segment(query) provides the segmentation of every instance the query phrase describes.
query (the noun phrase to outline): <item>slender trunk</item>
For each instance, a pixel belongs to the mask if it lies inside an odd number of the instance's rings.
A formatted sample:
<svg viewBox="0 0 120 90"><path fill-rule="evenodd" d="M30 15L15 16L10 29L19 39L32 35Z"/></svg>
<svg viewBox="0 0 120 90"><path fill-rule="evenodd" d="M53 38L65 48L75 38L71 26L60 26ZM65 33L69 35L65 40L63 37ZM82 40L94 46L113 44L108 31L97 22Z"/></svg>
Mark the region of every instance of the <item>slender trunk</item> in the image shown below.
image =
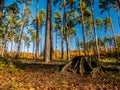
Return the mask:
<svg viewBox="0 0 120 90"><path fill-rule="evenodd" d="M70 35L68 34L69 35L68 38L68 44L69 54L70 60L71 58L71 51L70 46L71 48L70 44L71 45L70 39Z"/></svg>
<svg viewBox="0 0 120 90"><path fill-rule="evenodd" d="M12 43L13 43L12 48L12 52L14 52L14 48L13 47L15 47L14 42L14 37L13 35L13 39Z"/></svg>
<svg viewBox="0 0 120 90"><path fill-rule="evenodd" d="M35 42L33 40L33 53L34 55L35 47Z"/></svg>
<svg viewBox="0 0 120 90"><path fill-rule="evenodd" d="M61 44L62 48L61 46L62 55L61 57L63 60L64 56L64 41L63 32L61 30Z"/></svg>
<svg viewBox="0 0 120 90"><path fill-rule="evenodd" d="M108 50L111 55L111 42L110 31L109 33L110 29L108 26L107 34L109 35L107 35L109 39L108 40Z"/></svg>
<svg viewBox="0 0 120 90"><path fill-rule="evenodd" d="M78 41L79 41L77 35L75 40L76 42L76 55L77 57L79 52L79 48Z"/></svg>
<svg viewBox="0 0 120 90"><path fill-rule="evenodd" d="M62 26L63 24L63 29L61 31L61 47L62 45L61 50L62 54L61 57L63 60L64 56L64 35L65 27L65 23L66 11L66 6L64 4L64 12ZM62 2L65 4L65 1Z"/></svg>
<svg viewBox="0 0 120 90"><path fill-rule="evenodd" d="M41 28L41 33L40 31L41 36L40 45L40 53L42 53L42 26Z"/></svg>
<svg viewBox="0 0 120 90"><path fill-rule="evenodd" d="M24 16L25 2L22 9L22 20L21 24L20 33L18 41L18 47L17 52L18 52L16 57L17 57L20 51L21 43L23 34L24 24L24 20L23 22Z"/></svg>
<svg viewBox="0 0 120 90"><path fill-rule="evenodd" d="M38 28L39 30L38 25L38 0L36 0L36 55L35 53L36 59L38 59L39 51L39 32Z"/></svg>
<svg viewBox="0 0 120 90"><path fill-rule="evenodd" d="M64 25L66 36L66 43L67 47L66 45L67 49L67 60L70 61L70 53L69 40L69 30L67 30L66 15L66 1L64 0Z"/></svg>
<svg viewBox="0 0 120 90"><path fill-rule="evenodd" d="M51 0L47 0L47 14L46 27L46 32L45 36L46 34L45 41L45 57L44 58L45 62L50 62L50 52L51 54L50 49L51 51L50 43L51 45L50 37L50 33L51 29L50 31L51 27Z"/></svg>
<svg viewBox="0 0 120 90"><path fill-rule="evenodd" d="M57 34L57 30L56 33L56 60L57 58L57 37L58 39Z"/></svg>
<svg viewBox="0 0 120 90"><path fill-rule="evenodd" d="M84 17L84 12L83 8L81 8L82 17L81 15L82 21L82 27L83 39L84 47L83 45L84 49L84 56L87 56L86 47L85 34L85 30ZM83 6L83 2L81 0L81 7Z"/></svg>
<svg viewBox="0 0 120 90"><path fill-rule="evenodd" d="M2 24L2 18L4 6L4 0L0 0L0 27Z"/></svg>
<svg viewBox="0 0 120 90"><path fill-rule="evenodd" d="M67 30L66 33L66 39L67 51L67 60L70 61L70 48L69 35L69 30Z"/></svg>
<svg viewBox="0 0 120 90"><path fill-rule="evenodd" d="M27 59L29 56L29 45L27 45Z"/></svg>
<svg viewBox="0 0 120 90"><path fill-rule="evenodd" d="M110 14L110 10L108 9L107 8L108 15L111 21L112 27L112 32L114 40L115 48L117 52L117 41L116 41L114 29L112 19Z"/></svg>
<svg viewBox="0 0 120 90"><path fill-rule="evenodd" d="M13 42L12 40L11 43L11 47L10 52L14 52L12 50Z"/></svg>
<svg viewBox="0 0 120 90"><path fill-rule="evenodd" d="M33 53L34 55L34 50L35 44L33 40L33 42Z"/></svg>
<svg viewBox="0 0 120 90"><path fill-rule="evenodd" d="M90 55L90 51L89 42L87 42L87 52L88 58Z"/></svg>
<svg viewBox="0 0 120 90"><path fill-rule="evenodd" d="M9 20L6 28L5 40L4 43L4 52L7 51L7 47L8 35L8 30L10 30L10 23Z"/></svg>
<svg viewBox="0 0 120 90"><path fill-rule="evenodd" d="M100 29L101 39L105 40L104 39L104 35L103 37L104 34L102 32L102 27L100 27ZM106 50L106 46L104 41L103 46L106 53L107 53Z"/></svg>
<svg viewBox="0 0 120 90"><path fill-rule="evenodd" d="M91 9L93 22L94 35L95 43L96 53L99 60L100 58L100 56L98 43L96 30L95 26L94 17L94 11L93 4L93 0L90 0Z"/></svg>

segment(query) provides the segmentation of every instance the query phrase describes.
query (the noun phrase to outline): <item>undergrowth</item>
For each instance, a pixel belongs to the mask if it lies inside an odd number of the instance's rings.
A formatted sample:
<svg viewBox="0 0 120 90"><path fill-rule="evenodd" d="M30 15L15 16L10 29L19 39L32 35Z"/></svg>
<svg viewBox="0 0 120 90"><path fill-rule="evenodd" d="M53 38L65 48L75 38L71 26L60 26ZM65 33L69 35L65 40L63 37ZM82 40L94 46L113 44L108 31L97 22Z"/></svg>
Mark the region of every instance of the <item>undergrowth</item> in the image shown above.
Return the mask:
<svg viewBox="0 0 120 90"><path fill-rule="evenodd" d="M7 72L13 74L18 72L21 71L20 69L16 68L12 61L11 61L0 59L0 72Z"/></svg>

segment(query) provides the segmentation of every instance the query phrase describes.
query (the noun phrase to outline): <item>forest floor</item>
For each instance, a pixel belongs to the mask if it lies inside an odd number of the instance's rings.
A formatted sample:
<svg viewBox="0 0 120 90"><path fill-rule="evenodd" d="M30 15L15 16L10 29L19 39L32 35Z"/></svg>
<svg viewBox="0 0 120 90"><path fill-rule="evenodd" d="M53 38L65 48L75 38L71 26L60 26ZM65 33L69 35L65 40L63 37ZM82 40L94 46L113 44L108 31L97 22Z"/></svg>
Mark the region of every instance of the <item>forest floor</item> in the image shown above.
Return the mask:
<svg viewBox="0 0 120 90"><path fill-rule="evenodd" d="M66 74L61 74L59 70L60 62L56 63L54 63L56 62L47 64L45 63L40 63L20 61L16 61L12 62L12 63L5 60L6 61L2 60L2 62L0 59L0 90L120 90L120 73L113 71L110 72L113 74L106 74L106 76L104 77L93 79L87 76L85 77L83 77L78 74L74 74L70 72ZM8 65L5 65L6 64Z"/></svg>

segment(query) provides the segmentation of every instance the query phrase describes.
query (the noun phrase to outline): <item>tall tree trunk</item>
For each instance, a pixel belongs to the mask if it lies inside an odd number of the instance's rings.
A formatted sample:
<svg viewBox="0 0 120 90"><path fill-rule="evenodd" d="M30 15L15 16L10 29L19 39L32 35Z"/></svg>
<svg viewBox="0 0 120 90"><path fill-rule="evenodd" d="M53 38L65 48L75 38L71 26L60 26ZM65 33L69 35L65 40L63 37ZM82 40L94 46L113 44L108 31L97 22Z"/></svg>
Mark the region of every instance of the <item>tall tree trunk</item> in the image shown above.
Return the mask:
<svg viewBox="0 0 120 90"><path fill-rule="evenodd" d="M79 52L79 48L78 41L79 41L77 35L75 39L76 47L76 55L77 57Z"/></svg>
<svg viewBox="0 0 120 90"><path fill-rule="evenodd" d="M33 57L35 60L35 51L36 41L33 41Z"/></svg>
<svg viewBox="0 0 120 90"><path fill-rule="evenodd" d="M41 30L40 34L41 34L40 46L40 55L42 52L42 26L41 29L39 30Z"/></svg>
<svg viewBox="0 0 120 90"><path fill-rule="evenodd" d="M36 52L35 56L36 54L36 59L38 59L39 53L39 32L38 28L39 30L38 25L38 0L36 0Z"/></svg>
<svg viewBox="0 0 120 90"><path fill-rule="evenodd" d="M61 46L62 55L61 57L63 60L64 56L64 38L62 30L61 32L61 44L62 48Z"/></svg>
<svg viewBox="0 0 120 90"><path fill-rule="evenodd" d="M53 44L54 46L53 42L54 44L53 40L53 36L52 23L52 1L50 0L50 8L49 6L50 10L50 60L53 60L53 46L54 48Z"/></svg>
<svg viewBox="0 0 120 90"><path fill-rule="evenodd" d="M67 27L66 18L66 1L64 0L64 25L66 26L64 26L66 34L66 41L67 53L67 60L70 61L70 51L69 38L69 31Z"/></svg>
<svg viewBox="0 0 120 90"><path fill-rule="evenodd" d="M33 40L33 53L34 55L35 47L35 42Z"/></svg>
<svg viewBox="0 0 120 90"><path fill-rule="evenodd" d="M24 14L25 10L24 12L25 7L25 3L23 4L22 13L22 20L21 24L20 33L18 41L18 45L17 52L18 52L16 57L18 57L20 50L22 38L23 34L24 26L24 20L23 22L24 16Z"/></svg>
<svg viewBox="0 0 120 90"><path fill-rule="evenodd" d="M47 0L47 14L46 27L46 31L45 44L45 54L44 58L45 62L50 62L50 57L51 53L50 55L51 51L51 45L50 47L51 42L50 37L51 39L50 35L51 29L51 0Z"/></svg>
<svg viewBox="0 0 120 90"><path fill-rule="evenodd" d="M61 50L62 54L61 57L63 60L64 56L64 35L65 27L65 23L66 11L66 7L64 4L64 12L62 26L63 24L63 29L61 31L61 47L62 45ZM65 4L65 1L63 0L61 1Z"/></svg>
<svg viewBox="0 0 120 90"><path fill-rule="evenodd" d="M67 30L66 33L66 39L67 51L67 60L70 61L70 49L69 36L69 32L68 31L70 30Z"/></svg>
<svg viewBox="0 0 120 90"><path fill-rule="evenodd" d="M57 58L57 47L58 49L57 44L57 37L58 39L57 34L57 30L56 33L56 50L55 55L56 53L56 60Z"/></svg>
<svg viewBox="0 0 120 90"><path fill-rule="evenodd" d="M95 43L96 53L99 60L100 58L99 48L98 44L97 35L95 26L94 17L94 13L93 0L90 0L91 9L93 22L94 35Z"/></svg>
<svg viewBox="0 0 120 90"><path fill-rule="evenodd" d="M82 28L83 38L84 47L83 45L84 49L84 55L87 56L86 46L85 33L85 29L84 16L84 12L83 8L81 8L82 17L81 15L82 21L81 20L82 24ZM83 6L83 2L81 0L81 7Z"/></svg>
<svg viewBox="0 0 120 90"><path fill-rule="evenodd" d="M0 27L2 24L2 17L4 5L4 0L0 0Z"/></svg>

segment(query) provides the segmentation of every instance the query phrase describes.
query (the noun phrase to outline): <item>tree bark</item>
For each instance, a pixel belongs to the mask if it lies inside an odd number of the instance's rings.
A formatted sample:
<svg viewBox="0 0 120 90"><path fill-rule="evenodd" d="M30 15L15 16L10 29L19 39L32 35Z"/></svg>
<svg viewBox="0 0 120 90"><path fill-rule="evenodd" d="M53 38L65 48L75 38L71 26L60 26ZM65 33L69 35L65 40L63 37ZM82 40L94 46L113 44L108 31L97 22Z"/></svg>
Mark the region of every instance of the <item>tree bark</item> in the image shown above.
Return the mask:
<svg viewBox="0 0 120 90"><path fill-rule="evenodd" d="M70 61L70 50L69 37L69 31L67 27L66 18L66 1L64 0L64 25L66 36L66 41L67 53L67 60ZM63 31L63 33L64 33L64 32Z"/></svg>
<svg viewBox="0 0 120 90"><path fill-rule="evenodd" d="M58 49L57 44L57 37L58 39L57 34L57 29L56 32L56 50L55 55L56 53L56 60L57 58L57 47Z"/></svg>
<svg viewBox="0 0 120 90"><path fill-rule="evenodd" d="M63 60L64 56L64 38L62 30L61 32L61 44L62 48L61 46L62 55L61 57Z"/></svg>
<svg viewBox="0 0 120 90"><path fill-rule="evenodd" d="M50 10L50 60L53 60L53 56L54 52L53 54L53 46L54 48L53 44L54 46L53 42L54 44L53 40L53 36L52 23L52 1L50 0L50 8L49 6Z"/></svg>
<svg viewBox="0 0 120 90"><path fill-rule="evenodd" d="M36 54L36 59L38 59L39 53L39 34L38 21L38 15L37 17L38 11L38 0L36 0L36 52L35 56Z"/></svg>
<svg viewBox="0 0 120 90"><path fill-rule="evenodd" d="M69 30L67 30L66 33L66 39L67 51L67 60L70 61L70 49L69 36Z"/></svg>
<svg viewBox="0 0 120 90"><path fill-rule="evenodd" d="M46 27L46 31L45 44L45 54L44 58L45 62L50 62L51 48L50 43L51 45L51 36L50 38L51 30L51 0L47 0L47 14Z"/></svg>
<svg viewBox="0 0 120 90"><path fill-rule="evenodd" d="M64 6L64 14L62 20L63 18L62 26L63 24L63 29L59 31L61 31L61 50L62 54L61 55L61 59L65 58L64 57L64 29L65 19L64 21L66 11ZM63 2L64 4L64 1L62 0ZM61 12L62 14L62 11Z"/></svg>
<svg viewBox="0 0 120 90"><path fill-rule="evenodd" d="M2 24L2 17L4 6L4 0L0 0L0 27Z"/></svg>
<svg viewBox="0 0 120 90"><path fill-rule="evenodd" d="M85 30L84 17L84 12L83 8L81 8L82 17L81 15L82 21L82 30L83 36L84 48L84 55L87 56L86 47L86 45L85 34ZM83 6L83 2L81 0L81 7Z"/></svg>
<svg viewBox="0 0 120 90"><path fill-rule="evenodd" d="M41 28L40 31L41 29L40 36L41 34L40 46L40 55L42 52L42 26Z"/></svg>

